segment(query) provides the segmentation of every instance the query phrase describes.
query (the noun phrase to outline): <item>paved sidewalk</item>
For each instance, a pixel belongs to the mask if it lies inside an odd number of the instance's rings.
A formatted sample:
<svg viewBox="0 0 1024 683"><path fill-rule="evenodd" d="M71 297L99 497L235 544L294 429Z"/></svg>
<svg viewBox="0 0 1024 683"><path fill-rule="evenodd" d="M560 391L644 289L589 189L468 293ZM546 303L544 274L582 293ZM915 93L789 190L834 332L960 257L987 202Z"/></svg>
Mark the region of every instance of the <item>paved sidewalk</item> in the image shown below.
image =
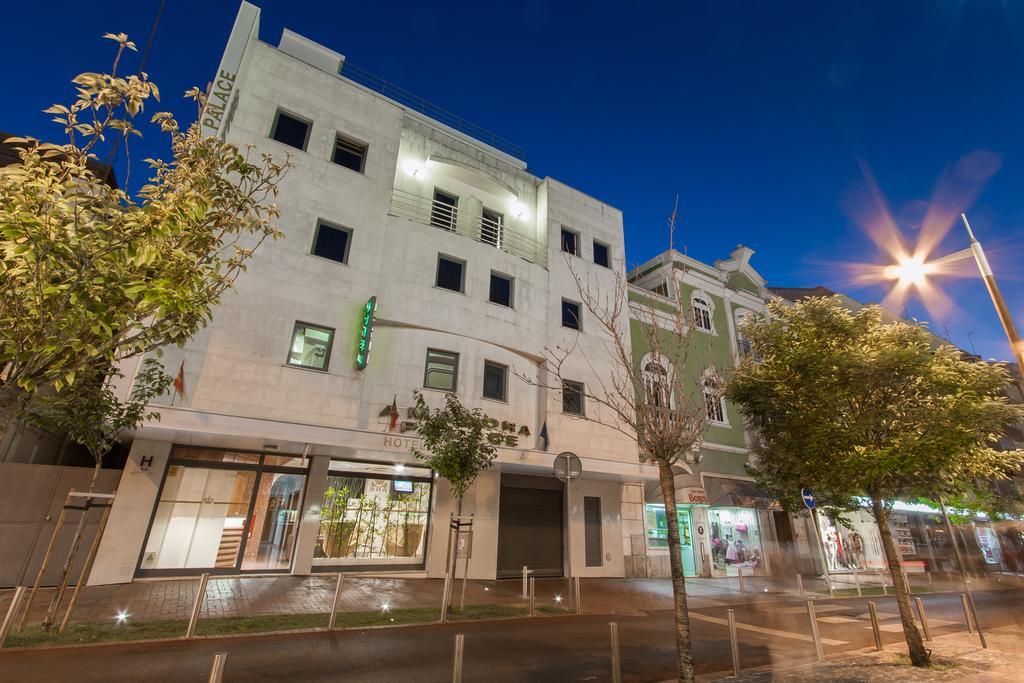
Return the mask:
<svg viewBox="0 0 1024 683"><path fill-rule="evenodd" d="M201 617L320 613L330 611L336 582L335 575L285 576L211 578L209 582ZM193 578L146 581L115 585L87 587L81 592L72 622L103 622L123 611L135 621L189 618L199 581ZM339 607L342 612L377 610L386 604L392 608L435 607L440 605L443 582L439 579L370 577L361 575L346 575ZM672 608L671 583L666 579L587 579L580 582L584 612L594 614L637 614ZM689 605L694 608L711 607L741 601L800 597L794 580L774 577L744 577L742 593L737 577L710 579L688 578L686 582ZM520 581L470 581L467 586L466 604L523 605ZM536 586L538 605L568 605L569 587L565 579L537 579ZM33 603L29 621L41 621L54 590L44 588ZM817 590L819 596L828 595L823 581L805 579L806 591ZM0 614L6 613L14 590L0 590ZM956 586L935 584L936 589L959 590ZM458 581L454 594L457 601L462 583ZM866 576L862 584L866 587L871 583ZM64 601L65 608L70 597L70 590Z"/></svg>

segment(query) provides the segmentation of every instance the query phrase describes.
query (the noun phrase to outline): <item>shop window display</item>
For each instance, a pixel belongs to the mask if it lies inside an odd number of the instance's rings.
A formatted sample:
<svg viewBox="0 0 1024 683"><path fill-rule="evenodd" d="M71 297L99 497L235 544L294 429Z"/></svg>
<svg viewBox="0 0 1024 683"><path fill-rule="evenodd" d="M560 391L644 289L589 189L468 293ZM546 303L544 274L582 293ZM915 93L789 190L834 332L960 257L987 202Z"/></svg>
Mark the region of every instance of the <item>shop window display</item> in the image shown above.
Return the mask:
<svg viewBox="0 0 1024 683"><path fill-rule="evenodd" d="M646 527L648 547L654 549L669 549L668 538L667 517L664 505L654 504L646 504L645 509ZM692 514L688 507L677 506L677 511L680 534L680 541L684 575L689 576L696 576L696 571L692 535Z"/></svg>
<svg viewBox="0 0 1024 683"><path fill-rule="evenodd" d="M736 575L741 567L746 574L765 574L760 530L755 510L746 508L713 508L708 511L711 530L711 540L712 558L715 569L728 575Z"/></svg>
<svg viewBox="0 0 1024 683"><path fill-rule="evenodd" d="M886 564L879 534L873 517L870 513L859 511L844 514L839 519L830 519L827 514L818 514L818 521L821 537L830 571L847 571L871 569L884 569Z"/></svg>
<svg viewBox="0 0 1024 683"><path fill-rule="evenodd" d="M319 533L314 553L314 565L420 565L424 559L431 486L430 482L369 477L336 475L332 473L328 480L320 515Z"/></svg>

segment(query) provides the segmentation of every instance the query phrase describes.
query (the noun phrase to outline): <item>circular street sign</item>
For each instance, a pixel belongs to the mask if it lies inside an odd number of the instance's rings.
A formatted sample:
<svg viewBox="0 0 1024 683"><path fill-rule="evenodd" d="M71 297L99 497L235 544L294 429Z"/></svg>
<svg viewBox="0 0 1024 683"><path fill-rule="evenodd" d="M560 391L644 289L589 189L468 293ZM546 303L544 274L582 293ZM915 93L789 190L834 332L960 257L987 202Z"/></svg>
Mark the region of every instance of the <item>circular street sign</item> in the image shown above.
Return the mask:
<svg viewBox="0 0 1024 683"><path fill-rule="evenodd" d="M576 454L567 451L561 453L555 458L553 470L556 477L560 480L564 482L568 480L579 478L582 473L582 462Z"/></svg>
<svg viewBox="0 0 1024 683"><path fill-rule="evenodd" d="M813 493L811 489L806 487L801 489L801 497L805 506L812 511L815 507L815 498Z"/></svg>

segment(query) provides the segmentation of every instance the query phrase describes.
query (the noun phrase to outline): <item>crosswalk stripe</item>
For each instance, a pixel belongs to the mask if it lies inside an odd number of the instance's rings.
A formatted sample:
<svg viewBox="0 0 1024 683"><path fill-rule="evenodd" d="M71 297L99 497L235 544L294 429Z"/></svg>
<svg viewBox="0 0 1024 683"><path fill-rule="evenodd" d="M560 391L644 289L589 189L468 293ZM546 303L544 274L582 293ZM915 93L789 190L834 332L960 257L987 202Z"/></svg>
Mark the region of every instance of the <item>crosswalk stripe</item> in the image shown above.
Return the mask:
<svg viewBox="0 0 1024 683"><path fill-rule="evenodd" d="M740 629L773 636L798 640L805 642L813 642L811 636L775 629L768 628L737 622L736 627ZM692 611L689 615L691 619L695 619L721 625L728 625L728 620L709 616ZM835 646L844 645L848 644L848 641L837 640L829 638L822 637L821 642L826 645Z"/></svg>

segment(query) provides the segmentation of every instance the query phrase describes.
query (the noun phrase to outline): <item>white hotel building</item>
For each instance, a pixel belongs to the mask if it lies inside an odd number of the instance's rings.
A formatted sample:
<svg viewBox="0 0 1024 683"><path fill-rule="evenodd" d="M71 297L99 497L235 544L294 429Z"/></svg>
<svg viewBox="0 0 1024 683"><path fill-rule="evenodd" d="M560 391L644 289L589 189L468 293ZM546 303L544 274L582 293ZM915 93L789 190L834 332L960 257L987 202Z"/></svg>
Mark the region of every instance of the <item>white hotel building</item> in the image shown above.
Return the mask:
<svg viewBox="0 0 1024 683"><path fill-rule="evenodd" d="M166 349L162 360L172 374L184 363L185 392L159 401L160 419L137 430L91 578L93 584L128 582L138 577L213 574L368 571L439 577L444 571L448 521L455 504L445 481L433 478L408 451L416 433L405 422L416 389L438 408L448 390L502 423L510 436L495 462L468 493L463 512L474 518L470 576L483 579L517 575L526 564L540 576L575 575L624 576L623 506L640 504L638 484L657 478L653 468L639 464L635 441L574 413L595 417L598 407L574 392L543 389L542 349L576 342L593 356L603 341L579 304L571 269L610 291L615 274L625 275L622 212L552 178L531 175L520 152L506 142L346 63L343 56L286 30L277 47L259 41L259 9L243 2L214 82L205 127L228 141L295 163L279 189L281 240L265 244L213 315L211 324L182 349ZM554 456L570 450L582 459L583 473L564 502L562 483L552 475ZM367 306L373 306L372 346L360 368L358 348ZM568 374L592 391L597 383L580 354ZM535 384L519 380L512 370L535 378ZM400 416L392 427L393 401Z"/></svg>

